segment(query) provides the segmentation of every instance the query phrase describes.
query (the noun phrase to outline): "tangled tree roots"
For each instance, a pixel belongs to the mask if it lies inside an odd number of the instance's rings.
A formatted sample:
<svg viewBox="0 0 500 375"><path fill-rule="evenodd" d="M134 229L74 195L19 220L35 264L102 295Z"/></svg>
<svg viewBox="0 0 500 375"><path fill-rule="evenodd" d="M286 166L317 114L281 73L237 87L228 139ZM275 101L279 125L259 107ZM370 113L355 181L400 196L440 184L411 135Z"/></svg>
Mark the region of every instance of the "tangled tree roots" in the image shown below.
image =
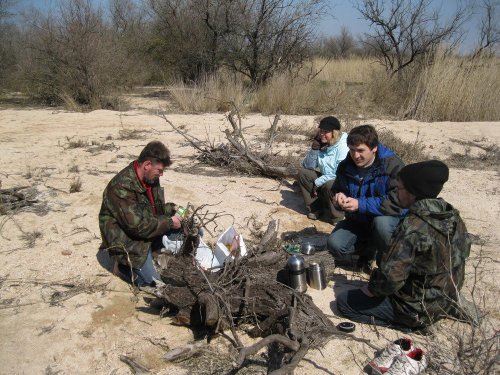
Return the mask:
<svg viewBox="0 0 500 375"><path fill-rule="evenodd" d="M239 353L236 365L241 366L246 358L254 354L260 349L273 343L277 343L286 348L283 367L272 373L283 374L292 370L306 354L309 349L321 347L335 335L350 338L354 338L337 331L335 326L313 302L310 296L297 292L286 285L286 255L276 238L276 224L272 221L258 246L251 247L248 256L225 263L224 268L217 273L205 272L197 267L192 256L181 255L177 256L162 254L160 263L162 266L161 275L165 285L157 288L156 293L167 305L179 309L173 321L179 324L195 327L208 327L216 333L230 329ZM238 330L243 330L252 337L264 337L261 341L250 347L244 347L238 336ZM333 260L326 264L327 275L333 271ZM321 260L325 259L319 252L316 256Z"/></svg>

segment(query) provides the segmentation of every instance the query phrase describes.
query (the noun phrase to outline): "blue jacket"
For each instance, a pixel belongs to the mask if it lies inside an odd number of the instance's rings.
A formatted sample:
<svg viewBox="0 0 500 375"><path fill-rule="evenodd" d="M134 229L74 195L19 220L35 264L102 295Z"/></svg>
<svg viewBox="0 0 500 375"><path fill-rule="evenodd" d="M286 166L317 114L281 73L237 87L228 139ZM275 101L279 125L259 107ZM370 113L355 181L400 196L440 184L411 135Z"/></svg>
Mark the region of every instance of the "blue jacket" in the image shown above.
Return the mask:
<svg viewBox="0 0 500 375"><path fill-rule="evenodd" d="M336 178L336 173L338 165L345 159L349 151L347 144L347 133L342 133L340 139L334 144L329 146L323 150L309 150L302 163L302 166L307 169L312 169L319 170L321 176L316 179L315 182L316 187L320 187L328 181Z"/></svg>
<svg viewBox="0 0 500 375"><path fill-rule="evenodd" d="M400 158L391 150L379 143L374 163L369 168L368 174L363 178L360 177L358 170L350 155L340 164L337 170L337 177L331 191L332 196L342 191L346 196L358 199L359 208L357 212L353 213L346 213L346 218L365 222L370 221L373 217L386 215L403 217L408 211L399 207L396 184L397 180L397 175L404 165Z"/></svg>

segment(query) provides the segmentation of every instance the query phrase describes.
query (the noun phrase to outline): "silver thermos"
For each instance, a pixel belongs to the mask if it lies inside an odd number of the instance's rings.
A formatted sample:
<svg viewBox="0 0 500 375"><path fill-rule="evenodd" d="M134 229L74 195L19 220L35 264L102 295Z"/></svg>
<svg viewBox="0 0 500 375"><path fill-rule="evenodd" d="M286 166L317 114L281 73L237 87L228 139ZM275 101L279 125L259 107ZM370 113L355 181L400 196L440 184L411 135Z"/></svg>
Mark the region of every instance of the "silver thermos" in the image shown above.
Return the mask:
<svg viewBox="0 0 500 375"><path fill-rule="evenodd" d="M299 292L304 292L307 290L306 271L304 262L304 258L301 256L293 255L288 258L287 262L287 266L289 279L289 286Z"/></svg>
<svg viewBox="0 0 500 375"><path fill-rule="evenodd" d="M309 285L314 289L323 290L326 286L326 276L323 264L311 263L307 270L307 280Z"/></svg>

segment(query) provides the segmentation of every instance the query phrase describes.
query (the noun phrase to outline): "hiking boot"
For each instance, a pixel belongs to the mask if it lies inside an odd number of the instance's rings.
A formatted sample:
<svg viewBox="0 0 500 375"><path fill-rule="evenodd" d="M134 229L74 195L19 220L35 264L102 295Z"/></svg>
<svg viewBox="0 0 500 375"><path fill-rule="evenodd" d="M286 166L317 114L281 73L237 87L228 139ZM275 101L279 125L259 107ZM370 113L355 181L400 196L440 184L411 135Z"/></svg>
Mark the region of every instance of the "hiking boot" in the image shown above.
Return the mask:
<svg viewBox="0 0 500 375"><path fill-rule="evenodd" d="M318 211L316 212L309 212L307 215L308 218L312 220L318 220L320 217L322 213Z"/></svg>
<svg viewBox="0 0 500 375"><path fill-rule="evenodd" d="M401 355L405 355L411 352L415 349L410 338L401 338L386 346L383 350L375 359L368 363L368 365L372 370L372 374L382 374L387 372L393 363L395 358Z"/></svg>
<svg viewBox="0 0 500 375"><path fill-rule="evenodd" d="M424 371L427 366L427 358L425 354L421 349L417 348L409 353L400 355L395 358L393 363L387 372L384 373L387 375L416 375L420 374Z"/></svg>

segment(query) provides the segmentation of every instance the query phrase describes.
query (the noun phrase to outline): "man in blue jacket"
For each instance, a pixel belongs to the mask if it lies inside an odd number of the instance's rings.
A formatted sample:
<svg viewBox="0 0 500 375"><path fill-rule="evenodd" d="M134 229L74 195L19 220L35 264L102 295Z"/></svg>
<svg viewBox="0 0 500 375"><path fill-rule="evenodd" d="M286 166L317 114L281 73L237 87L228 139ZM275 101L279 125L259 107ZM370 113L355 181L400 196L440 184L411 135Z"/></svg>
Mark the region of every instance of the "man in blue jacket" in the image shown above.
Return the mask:
<svg viewBox="0 0 500 375"><path fill-rule="evenodd" d="M337 177L331 189L331 198L334 204L345 213L345 219L337 224L328 239L327 246L339 264L345 263L352 264L353 255L359 255L361 262L368 262L375 258L379 260L383 253L388 248L392 234L395 230L401 218L405 215L407 210L401 208L397 196L397 175L404 165L398 156L379 142L377 133L372 125L362 125L352 129L348 136L347 141L349 149L349 155L339 166L337 170Z"/></svg>

